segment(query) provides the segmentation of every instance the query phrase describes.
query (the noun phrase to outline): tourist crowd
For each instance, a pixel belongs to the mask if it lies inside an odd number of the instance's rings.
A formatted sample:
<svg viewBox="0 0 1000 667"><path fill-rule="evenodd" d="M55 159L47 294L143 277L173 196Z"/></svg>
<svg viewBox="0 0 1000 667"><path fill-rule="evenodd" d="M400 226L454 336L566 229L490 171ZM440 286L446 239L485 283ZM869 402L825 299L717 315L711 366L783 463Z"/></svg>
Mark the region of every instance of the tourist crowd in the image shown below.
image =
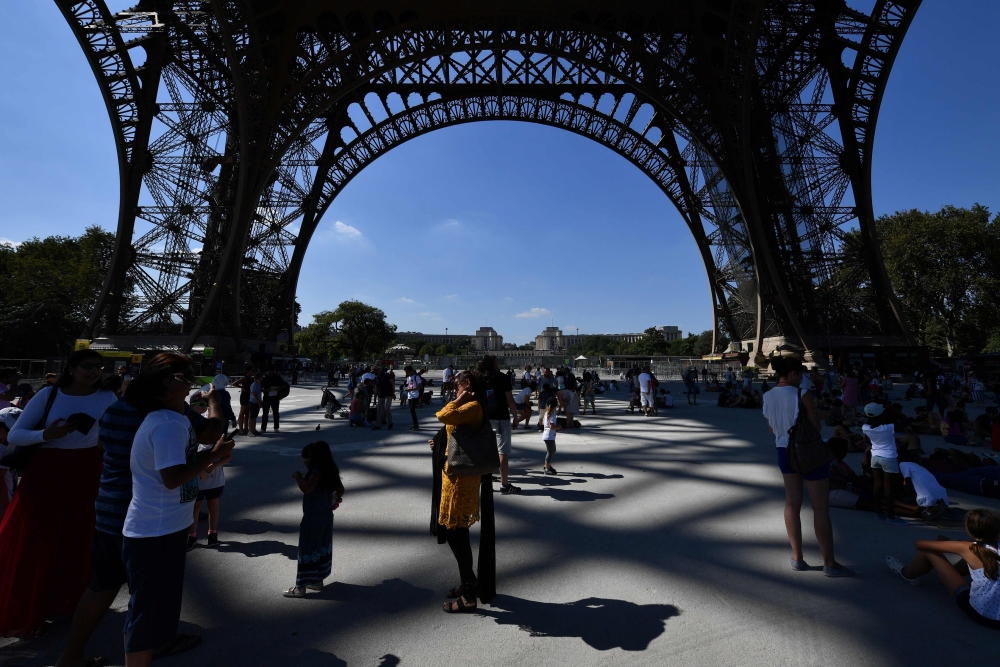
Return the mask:
<svg viewBox="0 0 1000 667"><path fill-rule="evenodd" d="M189 357L166 352L153 357L132 377L127 369L104 378L102 357L94 350L79 350L35 393L11 369L0 369L0 471L4 486L0 495L0 635L34 637L49 617L73 614L69 640L58 665L100 664L99 659L84 660L84 646L125 583L130 595L124 630L127 665L139 665L198 646L201 637L178 633L186 553L197 544L202 503L207 510L206 546L216 546L225 476L237 433L256 435L280 429L280 402L290 387L277 372L248 370L231 384L240 390L238 415L232 410L226 375L199 386ZM805 492L809 494L825 575L842 578L855 572L835 559L830 506L870 511L887 524L902 524L901 516L935 521L948 511L948 488L990 497L1000 497L1000 467L993 456L980 457L957 447L988 444L1000 452L1000 418L994 406L970 421L965 406L986 404L985 387L973 377L959 382L943 374L916 374L904 400L925 399L912 418L888 398L878 372L860 366L840 375L807 370L794 358L773 361L774 378L755 389L753 372L727 370L721 379L690 366L682 374L689 405L696 405L700 390L719 392L719 407L761 408L775 439L777 461L787 493L784 514L793 571L807 571L799 516ZM545 449L542 473L554 476L557 434L582 427L579 416L596 413L596 396L617 389L617 379L602 380L599 372L561 367L502 371L496 358L488 354L473 368L443 370L432 448L434 464L431 533L450 547L458 568L459 584L448 592L444 612L474 612L478 600L489 602L496 593L494 480L503 496L521 492L508 476L513 433L519 427L540 431ZM889 555L886 565L911 584L934 569L965 613L981 624L1000 628L1000 585L997 580L1000 521L992 511L968 511L964 522L971 541L918 541L908 564ZM303 500L295 583L282 594L301 598L320 589L332 570L333 516L346 491L328 444L316 440L302 450L304 470L292 474ZM414 432L422 428L417 408L433 405L434 381L408 365L399 379L390 367L338 367L329 376L330 386L346 380L345 408L328 388L323 399L329 410L342 409L350 427L393 428L393 402L408 408ZM621 373L630 397L627 410L651 417L674 407L673 397L647 365ZM824 424L833 429L823 463L806 467L796 446L803 433L821 432ZM952 446L924 454L922 438L937 434ZM477 570L473 566L470 527L481 522ZM863 452L860 472L845 462L848 452ZM948 553L962 557L957 567L945 557Z"/></svg>

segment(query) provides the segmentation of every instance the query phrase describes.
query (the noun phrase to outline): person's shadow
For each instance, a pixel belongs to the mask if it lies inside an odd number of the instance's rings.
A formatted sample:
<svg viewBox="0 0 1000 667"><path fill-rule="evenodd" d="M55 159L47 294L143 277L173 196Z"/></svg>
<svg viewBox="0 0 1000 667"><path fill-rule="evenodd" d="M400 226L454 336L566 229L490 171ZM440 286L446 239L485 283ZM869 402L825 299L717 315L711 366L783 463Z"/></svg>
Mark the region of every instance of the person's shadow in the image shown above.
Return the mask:
<svg viewBox="0 0 1000 667"><path fill-rule="evenodd" d="M666 619L679 615L679 610L674 605L639 605L628 601L596 598L589 598L566 604L537 602L498 594L490 604L491 609L479 608L478 615L489 616L501 625L516 625L534 637L579 637L590 646L601 651L617 648L629 651L641 651L646 649L652 640L664 632Z"/></svg>
<svg viewBox="0 0 1000 667"><path fill-rule="evenodd" d="M542 489L531 489L522 491L519 495L526 496L547 496L558 501L581 502L591 502L597 500L603 500L614 498L614 494L607 494L597 493L589 491L557 488L544 488Z"/></svg>
<svg viewBox="0 0 1000 667"><path fill-rule="evenodd" d="M253 542L228 541L221 541L217 549L221 552L230 552L239 553L251 558L270 555L282 555L291 560L297 560L299 547L274 540L260 540Z"/></svg>

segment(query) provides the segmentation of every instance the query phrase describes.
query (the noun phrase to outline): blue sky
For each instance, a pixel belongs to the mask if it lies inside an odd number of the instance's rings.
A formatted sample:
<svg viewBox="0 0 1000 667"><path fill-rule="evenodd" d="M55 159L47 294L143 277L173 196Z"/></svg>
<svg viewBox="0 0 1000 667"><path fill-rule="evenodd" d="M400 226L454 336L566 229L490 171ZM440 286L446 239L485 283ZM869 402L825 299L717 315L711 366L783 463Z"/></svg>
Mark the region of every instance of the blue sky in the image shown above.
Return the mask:
<svg viewBox="0 0 1000 667"><path fill-rule="evenodd" d="M685 331L703 331L712 323L707 282L695 245L675 210L652 183L625 160L593 142L561 130L521 123L493 122L448 128L410 141L377 160L352 181L328 211L307 254L298 295L305 315L333 307L344 298L357 298L381 307L403 331L470 333L488 322L510 342L524 343L553 322L566 330L590 333L636 331L655 325L678 325ZM118 172L107 114L89 68L54 2L7 2L0 58L0 237L17 242L36 235L77 234L93 223L113 231L117 217ZM873 173L875 214L910 208L935 210L946 204L966 206L979 202L998 212L1000 74L994 45L1000 5L982 0L965 0L959 13L951 2L925 2L918 13L894 67L879 118Z"/></svg>

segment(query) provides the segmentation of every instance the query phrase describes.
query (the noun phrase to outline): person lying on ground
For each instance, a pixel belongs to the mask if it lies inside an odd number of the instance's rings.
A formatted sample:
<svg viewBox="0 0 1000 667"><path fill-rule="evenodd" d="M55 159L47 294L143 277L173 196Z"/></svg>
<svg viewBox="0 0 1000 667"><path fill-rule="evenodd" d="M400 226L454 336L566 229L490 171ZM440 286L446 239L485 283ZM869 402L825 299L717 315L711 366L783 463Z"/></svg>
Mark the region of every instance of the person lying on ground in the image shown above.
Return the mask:
<svg viewBox="0 0 1000 667"><path fill-rule="evenodd" d="M859 475L846 463L847 443L846 439L834 437L828 441L835 460L830 463L829 502L830 507L876 512L877 508L872 496L873 480L870 475ZM915 517L920 516L920 508L913 504L897 500L893 501L896 516Z"/></svg>

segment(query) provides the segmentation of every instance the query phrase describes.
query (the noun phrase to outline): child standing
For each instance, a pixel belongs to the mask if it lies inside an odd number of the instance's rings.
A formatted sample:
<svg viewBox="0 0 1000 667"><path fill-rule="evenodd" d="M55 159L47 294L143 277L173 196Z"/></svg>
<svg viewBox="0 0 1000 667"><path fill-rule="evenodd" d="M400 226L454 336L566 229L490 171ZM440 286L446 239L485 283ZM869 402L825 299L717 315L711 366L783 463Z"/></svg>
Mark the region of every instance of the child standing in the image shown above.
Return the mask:
<svg viewBox="0 0 1000 667"><path fill-rule="evenodd" d="M225 482L224 467L213 464L198 476L198 492L193 510L193 522L189 531L187 542L187 551L192 550L197 542L197 530L200 511L203 501L207 502L208 520L207 547L218 547L217 532L220 514L220 499L224 491ZM197 452L210 451L214 445L200 444Z"/></svg>
<svg viewBox="0 0 1000 667"><path fill-rule="evenodd" d="M878 517L893 525L906 525L905 521L895 516L894 506L896 481L900 473L892 416L884 412L884 406L877 403L869 403L864 408L867 420L862 429L864 435L870 442L871 467L873 475L873 495ZM884 500L885 510L883 515L881 508Z"/></svg>
<svg viewBox="0 0 1000 667"><path fill-rule="evenodd" d="M324 579L332 573L333 511L339 506L345 491L340 477L340 473L327 443L323 441L316 441L303 447L302 454L307 470L305 475L297 471L291 475L303 493L303 516L300 527L296 584L282 592L285 597L298 598L305 597L307 591L322 591Z"/></svg>
<svg viewBox="0 0 1000 667"><path fill-rule="evenodd" d="M552 467L551 463L556 451L555 439L557 430L562 430L563 427L556 422L557 418L556 414L558 406L558 400L554 397L547 399L541 421L543 428L543 441L546 447L547 452L544 463L544 474L551 475L557 475L556 469Z"/></svg>

